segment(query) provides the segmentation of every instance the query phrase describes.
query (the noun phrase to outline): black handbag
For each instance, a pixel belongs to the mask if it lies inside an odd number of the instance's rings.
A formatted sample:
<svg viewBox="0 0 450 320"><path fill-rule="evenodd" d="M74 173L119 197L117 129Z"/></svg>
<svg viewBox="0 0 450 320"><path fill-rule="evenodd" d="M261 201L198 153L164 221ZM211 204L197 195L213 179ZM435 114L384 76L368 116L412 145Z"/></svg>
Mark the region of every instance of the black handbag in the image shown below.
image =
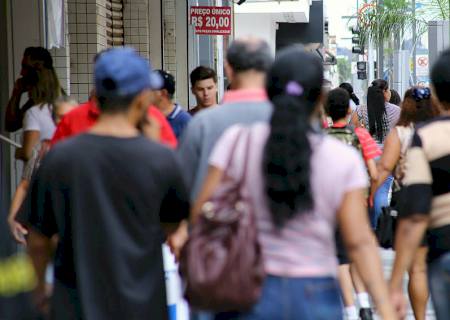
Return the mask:
<svg viewBox="0 0 450 320"><path fill-rule="evenodd" d="M403 199L403 189L399 188L398 190L393 192L391 201L389 207L383 207L381 215L378 219L377 226L375 232L376 236L381 247L387 249L394 248L395 242L395 235L398 217L403 205L402 203Z"/></svg>
<svg viewBox="0 0 450 320"><path fill-rule="evenodd" d="M381 215L378 219L377 226L375 232L377 238L380 246L386 249L393 248L395 243L395 234L396 228L398 211L394 208L389 206L390 207L383 207Z"/></svg>

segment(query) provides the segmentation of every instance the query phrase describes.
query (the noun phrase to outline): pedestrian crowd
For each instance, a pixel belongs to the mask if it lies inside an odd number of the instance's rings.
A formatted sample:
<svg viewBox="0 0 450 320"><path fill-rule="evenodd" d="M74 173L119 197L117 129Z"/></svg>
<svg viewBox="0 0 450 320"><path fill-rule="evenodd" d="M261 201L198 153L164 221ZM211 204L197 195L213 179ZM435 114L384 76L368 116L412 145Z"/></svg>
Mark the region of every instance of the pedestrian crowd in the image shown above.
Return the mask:
<svg viewBox="0 0 450 320"><path fill-rule="evenodd" d="M404 273L409 273L408 292L415 319L425 319L429 295L438 320L450 318L450 51L443 52L431 70L431 87L414 86L405 92L403 99L381 78L370 83L365 102L360 101L349 82L329 91L325 87L323 61L297 44L281 50L274 58L266 41L249 37L235 40L229 46L224 67L229 86L219 104L216 71L201 65L190 73L191 90L198 104L189 110L176 102L176 78L165 70L153 70L150 63L130 48L111 48L97 54L94 61L94 87L87 102L80 104L68 97L58 81L49 52L41 47L28 47L23 54L21 77L17 80L6 110L5 127L10 133L22 129L22 145L16 149L16 159L24 162L24 173L13 198L7 220L12 238L27 248L19 267L32 285L21 284L27 301L10 319L177 319L168 311L162 247L166 242L177 260L191 319L287 319L376 319L402 319L406 316L407 302L403 288ZM392 273L385 281L379 246L396 250ZM6 295L6 281L12 282L7 264L0 261L0 298ZM0 299L0 317L9 303ZM26 93L29 100L21 106L21 96Z"/></svg>

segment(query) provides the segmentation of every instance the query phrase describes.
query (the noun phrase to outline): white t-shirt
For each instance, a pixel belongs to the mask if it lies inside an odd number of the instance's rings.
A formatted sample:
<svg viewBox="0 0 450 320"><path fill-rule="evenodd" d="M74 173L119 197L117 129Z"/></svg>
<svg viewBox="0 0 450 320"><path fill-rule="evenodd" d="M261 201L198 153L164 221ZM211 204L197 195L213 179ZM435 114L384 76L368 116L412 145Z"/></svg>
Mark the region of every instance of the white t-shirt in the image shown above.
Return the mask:
<svg viewBox="0 0 450 320"><path fill-rule="evenodd" d="M23 131L40 131L40 140L49 140L53 137L56 127L53 121L49 105L46 104L42 105L36 105L30 108L25 114L23 124Z"/></svg>

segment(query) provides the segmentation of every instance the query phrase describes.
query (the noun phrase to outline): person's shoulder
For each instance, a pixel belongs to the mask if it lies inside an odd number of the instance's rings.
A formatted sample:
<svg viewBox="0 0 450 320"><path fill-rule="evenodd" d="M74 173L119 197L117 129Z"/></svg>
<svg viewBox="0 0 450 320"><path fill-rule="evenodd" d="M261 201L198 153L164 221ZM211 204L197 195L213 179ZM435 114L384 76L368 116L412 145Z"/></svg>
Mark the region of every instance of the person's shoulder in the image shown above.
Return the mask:
<svg viewBox="0 0 450 320"><path fill-rule="evenodd" d="M178 116L179 117L181 121L188 121L192 119L192 117L190 113L185 110L182 106L179 106L181 109Z"/></svg>
<svg viewBox="0 0 450 320"><path fill-rule="evenodd" d="M434 126L439 126L443 124L447 126L449 126L450 124L450 116L438 116L436 117L435 117L426 121L421 122L416 124L416 131L418 132L424 129Z"/></svg>
<svg viewBox="0 0 450 320"><path fill-rule="evenodd" d="M205 123L209 123L210 119L215 117L218 111L216 110L220 108L220 104L216 106L207 108L207 109L196 111L194 117L191 112L189 114L191 117L191 121L190 119L188 126L191 128L195 128L200 127ZM196 109L192 109L191 111L195 110ZM193 130L195 129L190 129Z"/></svg>
<svg viewBox="0 0 450 320"><path fill-rule="evenodd" d="M38 104L34 105L27 110L26 113L34 114L37 115L42 113L46 111L49 111L49 105L45 103L43 104Z"/></svg>
<svg viewBox="0 0 450 320"><path fill-rule="evenodd" d="M312 139L316 140L316 139L321 141L318 143L321 156L326 157L331 159L335 159L338 161L347 161L349 158L352 162L355 158L360 156L357 150L353 147L346 144L334 137L329 135L318 135Z"/></svg>
<svg viewBox="0 0 450 320"><path fill-rule="evenodd" d="M389 110L394 113L399 113L401 112L401 108L398 106L394 104L387 102L386 103L386 109Z"/></svg>
<svg viewBox="0 0 450 320"><path fill-rule="evenodd" d="M64 115L63 119L72 120L78 119L81 117L86 117L91 107L90 102L86 102L86 103L81 104L76 107Z"/></svg>
<svg viewBox="0 0 450 320"><path fill-rule="evenodd" d="M431 145L440 145L443 143L447 143L447 141L443 141L446 139L447 135L442 133L449 131L450 125L450 116L439 116L434 118L427 121L416 124L414 136L413 141L413 145L420 146L424 143Z"/></svg>

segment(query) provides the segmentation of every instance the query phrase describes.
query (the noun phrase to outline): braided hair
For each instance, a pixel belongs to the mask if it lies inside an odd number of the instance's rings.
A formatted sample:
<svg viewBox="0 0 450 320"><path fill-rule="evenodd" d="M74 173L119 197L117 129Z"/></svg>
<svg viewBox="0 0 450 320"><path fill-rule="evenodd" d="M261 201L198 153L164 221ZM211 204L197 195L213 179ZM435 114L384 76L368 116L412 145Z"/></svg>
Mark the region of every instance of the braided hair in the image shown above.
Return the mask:
<svg viewBox="0 0 450 320"><path fill-rule="evenodd" d="M268 74L266 87L269 98L274 106L274 110L270 123L270 133L265 147L263 159L263 173L268 201L274 224L279 227L294 216L313 208L313 198L310 180L310 163L312 152L308 136L311 131L310 118L315 110L320 97L323 78L323 67L321 61L314 55L304 51L302 47L292 46L281 51L278 55Z"/></svg>

